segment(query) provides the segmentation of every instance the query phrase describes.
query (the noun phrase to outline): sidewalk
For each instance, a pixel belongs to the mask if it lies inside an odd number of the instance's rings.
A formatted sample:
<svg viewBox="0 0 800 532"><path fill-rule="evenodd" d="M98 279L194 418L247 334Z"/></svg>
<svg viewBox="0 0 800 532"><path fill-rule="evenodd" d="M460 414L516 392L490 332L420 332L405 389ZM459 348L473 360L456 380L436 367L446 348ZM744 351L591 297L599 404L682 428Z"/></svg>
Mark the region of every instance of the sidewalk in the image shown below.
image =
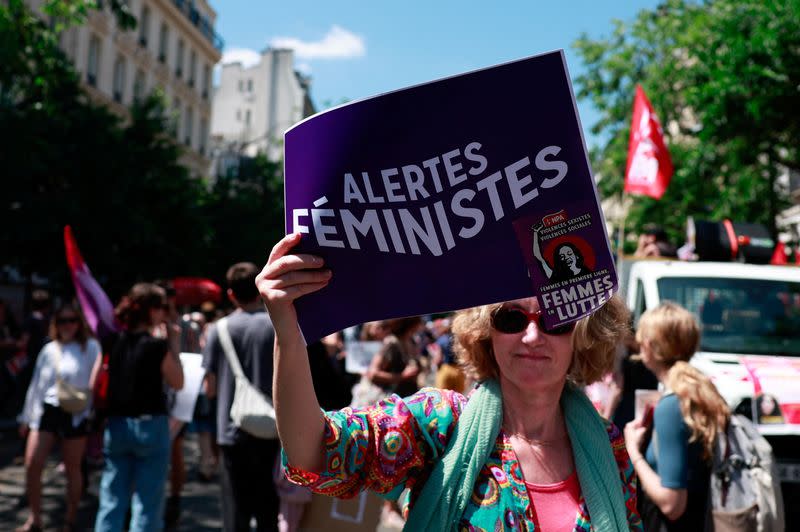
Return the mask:
<svg viewBox="0 0 800 532"><path fill-rule="evenodd" d="M188 531L220 530L222 526L220 504L219 500L220 490L218 482L202 483L198 481L196 465L198 461L198 449L195 434L187 434L184 445L185 458L187 466L187 480L182 493L182 505L181 518L177 530ZM20 441L9 432L0 433L0 530L7 531L23 524L28 515L28 507L20 507L19 503L25 490L24 469L23 465L13 465L12 461L20 448ZM43 475L43 508L45 529L59 529L62 524L61 520L64 510L65 476L55 471L59 461L58 453L54 452L49 460ZM89 489L80 504L76 529L83 531L93 530L98 501L98 492L101 470L90 471Z"/></svg>

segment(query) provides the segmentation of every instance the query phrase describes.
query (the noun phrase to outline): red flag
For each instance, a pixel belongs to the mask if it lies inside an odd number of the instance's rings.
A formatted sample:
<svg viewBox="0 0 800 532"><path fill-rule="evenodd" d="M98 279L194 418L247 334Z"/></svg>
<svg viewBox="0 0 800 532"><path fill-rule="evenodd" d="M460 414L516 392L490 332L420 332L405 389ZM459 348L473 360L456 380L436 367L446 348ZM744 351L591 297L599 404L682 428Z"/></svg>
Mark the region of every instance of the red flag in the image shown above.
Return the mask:
<svg viewBox="0 0 800 532"><path fill-rule="evenodd" d="M634 103L624 190L629 193L646 195L659 200L663 195L673 173L673 165L668 151L664 143L662 129L655 113L641 86L637 85Z"/></svg>
<svg viewBox="0 0 800 532"><path fill-rule="evenodd" d="M778 242L774 250L774 252L770 261L770 264L777 265L784 265L788 264L788 259L784 242Z"/></svg>
<svg viewBox="0 0 800 532"><path fill-rule="evenodd" d="M115 318L113 305L106 294L94 278L82 257L72 232L71 228L68 224L64 229L64 241L67 261L71 274L76 294L87 322L94 333L101 338L121 329Z"/></svg>

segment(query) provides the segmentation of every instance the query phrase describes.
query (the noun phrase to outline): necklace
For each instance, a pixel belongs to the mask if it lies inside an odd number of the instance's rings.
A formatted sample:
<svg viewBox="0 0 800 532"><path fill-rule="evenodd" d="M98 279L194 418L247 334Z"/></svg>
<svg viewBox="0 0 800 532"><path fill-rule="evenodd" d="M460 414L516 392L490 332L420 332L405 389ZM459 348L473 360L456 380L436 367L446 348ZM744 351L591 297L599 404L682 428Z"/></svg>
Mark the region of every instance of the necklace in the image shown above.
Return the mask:
<svg viewBox="0 0 800 532"><path fill-rule="evenodd" d="M511 437L515 437L525 442L530 446L536 445L546 447L551 447L555 446L568 439L568 434L565 434L557 438L544 440L545 439L538 439L530 438L522 434L518 433L512 433L508 430L504 428L504 431Z"/></svg>
<svg viewBox="0 0 800 532"><path fill-rule="evenodd" d="M509 434L509 437L514 437L525 444L515 449L515 453L523 472L523 478L528 480L534 484L553 484L561 481L569 476L564 474L563 468L558 466L563 463L563 451L569 448L569 444L564 445L564 441L568 440L568 435L546 440L535 439L529 438L521 434ZM520 452L526 447L527 451Z"/></svg>

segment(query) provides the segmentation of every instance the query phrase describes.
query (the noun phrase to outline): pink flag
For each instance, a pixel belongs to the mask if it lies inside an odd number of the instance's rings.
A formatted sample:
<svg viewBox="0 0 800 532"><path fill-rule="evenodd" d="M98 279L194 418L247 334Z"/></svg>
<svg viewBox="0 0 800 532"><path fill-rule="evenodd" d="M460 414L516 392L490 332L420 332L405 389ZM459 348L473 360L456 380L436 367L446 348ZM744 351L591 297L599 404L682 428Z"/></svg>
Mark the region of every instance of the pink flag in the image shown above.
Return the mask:
<svg viewBox="0 0 800 532"><path fill-rule="evenodd" d="M655 113L641 86L637 85L634 104L624 190L629 193L646 195L659 200L663 195L673 173L673 165L668 151L664 143L662 129Z"/></svg>
<svg viewBox="0 0 800 532"><path fill-rule="evenodd" d="M113 305L104 291L94 278L82 257L72 232L71 228L68 224L64 229L64 240L67 261L71 274L75 290L83 312L89 326L100 339L121 329L115 318Z"/></svg>

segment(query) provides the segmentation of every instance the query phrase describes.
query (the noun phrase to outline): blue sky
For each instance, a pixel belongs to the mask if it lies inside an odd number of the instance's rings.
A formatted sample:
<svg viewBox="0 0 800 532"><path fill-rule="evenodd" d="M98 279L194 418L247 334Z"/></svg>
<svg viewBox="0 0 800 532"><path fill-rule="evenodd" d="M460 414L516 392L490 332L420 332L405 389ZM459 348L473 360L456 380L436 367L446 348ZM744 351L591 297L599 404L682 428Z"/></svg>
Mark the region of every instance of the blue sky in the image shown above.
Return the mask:
<svg viewBox="0 0 800 532"><path fill-rule="evenodd" d="M441 0L388 2L297 0L289 2L270 2L246 0L216 0L211 3L218 13L216 28L226 42L223 61L240 60L247 62L257 59L256 53L268 46L289 46L296 50L296 67L312 76L312 98L318 109L459 73L560 48L565 49L572 79L584 68L570 46L583 31L594 37L609 35L613 18L630 21L641 8L653 8L659 0L563 0L559 2L528 1L498 2L491 6L486 2ZM587 102L578 102L579 112L586 130L598 116Z"/></svg>

